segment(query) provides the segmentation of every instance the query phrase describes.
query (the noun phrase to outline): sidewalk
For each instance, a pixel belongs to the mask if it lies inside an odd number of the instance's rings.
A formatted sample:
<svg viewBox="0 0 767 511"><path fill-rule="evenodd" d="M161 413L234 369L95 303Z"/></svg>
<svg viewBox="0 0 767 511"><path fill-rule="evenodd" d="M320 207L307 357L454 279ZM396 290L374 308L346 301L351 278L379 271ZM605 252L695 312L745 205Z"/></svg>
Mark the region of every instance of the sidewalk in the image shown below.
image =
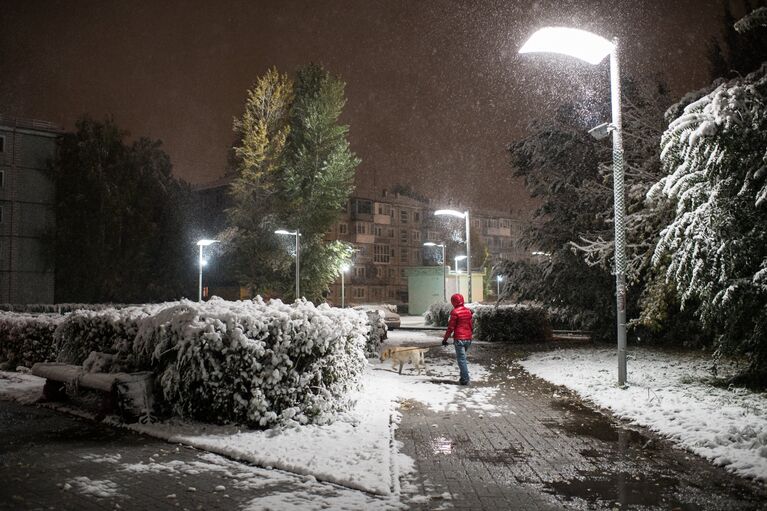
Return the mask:
<svg viewBox="0 0 767 511"><path fill-rule="evenodd" d="M763 486L735 476L696 456L674 448L667 442L646 431L627 429L609 418L584 406L578 399L565 390L528 375L515 362L523 353L517 348L501 345L475 343L470 354L470 364L485 364L491 370L487 381L471 386L474 392L494 387L495 414L471 409L458 413L436 413L416 402L403 403L404 416L397 437L404 442L404 453L415 459L419 485L423 494L437 495L447 491L451 509L523 510L576 509L624 509L637 506L643 509L757 510L767 508L767 492ZM436 507L432 502L422 508Z"/></svg>

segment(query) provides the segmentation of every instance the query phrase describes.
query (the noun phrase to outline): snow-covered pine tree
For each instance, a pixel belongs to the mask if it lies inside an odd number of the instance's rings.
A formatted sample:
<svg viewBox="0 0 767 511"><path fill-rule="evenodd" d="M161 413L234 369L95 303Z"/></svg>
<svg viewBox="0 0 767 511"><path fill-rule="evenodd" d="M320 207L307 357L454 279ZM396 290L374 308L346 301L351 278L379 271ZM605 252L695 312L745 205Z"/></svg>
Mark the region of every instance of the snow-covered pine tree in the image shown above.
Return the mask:
<svg viewBox="0 0 767 511"><path fill-rule="evenodd" d="M676 209L673 219L662 231L653 258L655 265L665 265L666 279L675 284L683 304L695 308L704 324L715 332L717 345L721 353L741 353L750 357L754 374L767 374L767 64L763 64L759 70L743 78L737 78L719 85L711 92L686 106L680 116L672 121L662 138L661 162L668 175L659 181L648 193L649 200L666 201Z"/></svg>

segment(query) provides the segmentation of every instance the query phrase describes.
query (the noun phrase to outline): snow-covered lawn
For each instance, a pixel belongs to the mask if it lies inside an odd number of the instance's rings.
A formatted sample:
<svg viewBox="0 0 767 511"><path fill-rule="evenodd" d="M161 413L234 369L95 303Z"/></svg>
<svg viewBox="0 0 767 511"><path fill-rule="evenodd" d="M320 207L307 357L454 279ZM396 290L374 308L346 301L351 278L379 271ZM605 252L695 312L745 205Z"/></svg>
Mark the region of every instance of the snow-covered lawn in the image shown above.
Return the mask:
<svg viewBox="0 0 767 511"><path fill-rule="evenodd" d="M677 444L740 475L767 481L767 394L736 388L728 389L712 385L711 359L703 355L674 353L638 348L630 350L628 361L628 389L617 388L617 356L615 350L586 348L563 350L534 354L520 364L530 373L558 385L566 386L600 407L610 410L617 416L648 428L668 437Z"/></svg>
<svg viewBox="0 0 767 511"><path fill-rule="evenodd" d="M312 425L256 431L234 427L216 426L175 419L152 425L131 424L129 428L170 442L181 443L234 459L251 462L261 467L278 469L315 480L314 484L333 483L352 490L358 490L382 496L376 499L362 495L358 503L367 509L393 509L410 502L429 502L429 496L415 495L407 488L400 488L401 479L407 485L408 475L413 469L413 460L400 452L400 443L393 438L400 416L397 410L403 400L417 401L438 412L474 409L490 415L499 413L491 402L497 389L493 387L461 387L454 384L459 374L452 355L452 347L433 347L448 354L448 358L427 358L427 370L420 376L408 365L401 376L393 371L390 363L373 360L364 372L364 387L356 396L356 406L330 425ZM0 372L0 398L32 402L40 396L43 380L30 375ZM420 346L439 344L441 336L436 333L392 331L388 344ZM487 378L488 371L478 364L471 362L472 380L479 383ZM317 488L310 485L305 496L295 495L286 504L298 506ZM252 509L275 504L261 500ZM354 502L347 494L342 501ZM107 418L116 424L117 418ZM153 467L134 467L139 470ZM445 499L442 494L434 499Z"/></svg>

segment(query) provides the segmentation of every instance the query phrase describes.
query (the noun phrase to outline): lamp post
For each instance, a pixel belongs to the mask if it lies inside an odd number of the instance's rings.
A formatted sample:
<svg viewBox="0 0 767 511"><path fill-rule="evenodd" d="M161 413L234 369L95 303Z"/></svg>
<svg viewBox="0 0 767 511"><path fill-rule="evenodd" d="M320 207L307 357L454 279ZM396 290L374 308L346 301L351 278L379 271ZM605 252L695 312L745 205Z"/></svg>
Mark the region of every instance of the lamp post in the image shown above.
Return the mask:
<svg viewBox="0 0 767 511"><path fill-rule="evenodd" d="M626 362L626 294L625 217L622 124L618 38L611 41L589 32L577 29L562 27L547 27L536 31L518 52L523 53L548 52L563 54L575 57L593 65L599 64L606 56L610 56L611 102L612 122L600 125L589 131L595 138L602 139L612 132L613 152L613 163L615 234L615 260L617 323L618 377L618 386L625 386L627 373Z"/></svg>
<svg viewBox="0 0 767 511"><path fill-rule="evenodd" d="M436 244L432 242L427 242L422 245L430 247L434 246L442 248L442 258L443 280L443 301L447 303L446 292L446 282L447 278L446 265L446 246L444 242L440 244Z"/></svg>
<svg viewBox="0 0 767 511"><path fill-rule="evenodd" d="M300 286L299 282L300 276L300 232L297 228L295 231L289 231L282 229L275 230L275 234L288 235L295 236L296 261L295 282L295 298L298 299L300 298Z"/></svg>
<svg viewBox="0 0 767 511"><path fill-rule="evenodd" d="M202 239L197 242L197 246L199 247L199 257L198 261L199 265L198 295L198 301L201 302L202 300L203 266L207 263L206 262L203 256L203 247L208 246L214 243L218 243L218 240Z"/></svg>
<svg viewBox="0 0 767 511"><path fill-rule="evenodd" d="M350 265L343 265L341 268L341 308L345 308L345 272L346 272L350 269Z"/></svg>
<svg viewBox="0 0 767 511"><path fill-rule="evenodd" d="M454 257L455 261L456 286L456 292L460 292L460 278L458 266L458 262L462 260L467 259L467 255L459 255ZM468 265L467 266L467 273L469 277L469 283L470 281L470 272L468 272ZM468 259L467 262L468 263Z"/></svg>
<svg viewBox="0 0 767 511"><path fill-rule="evenodd" d="M434 216L451 216L465 219L467 266L468 283L467 302L468 303L472 302L472 287L471 264L471 253L470 230L470 217L468 208L464 213L454 210L444 209L434 211Z"/></svg>

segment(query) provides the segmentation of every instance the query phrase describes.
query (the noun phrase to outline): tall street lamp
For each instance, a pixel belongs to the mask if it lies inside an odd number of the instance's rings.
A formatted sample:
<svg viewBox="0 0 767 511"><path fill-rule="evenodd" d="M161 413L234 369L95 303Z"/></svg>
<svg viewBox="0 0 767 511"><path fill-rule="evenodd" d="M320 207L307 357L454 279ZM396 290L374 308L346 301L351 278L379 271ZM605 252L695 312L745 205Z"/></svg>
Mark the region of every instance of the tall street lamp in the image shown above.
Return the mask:
<svg viewBox="0 0 767 511"><path fill-rule="evenodd" d="M341 308L345 308L345 273L350 270L350 266L348 265L343 265L341 268Z"/></svg>
<svg viewBox="0 0 767 511"><path fill-rule="evenodd" d="M444 209L434 211L434 216L451 216L465 219L467 266L468 282L467 303L472 303L472 287L471 264L471 253L470 230L470 217L468 208L464 213L454 210Z"/></svg>
<svg viewBox="0 0 767 511"><path fill-rule="evenodd" d="M198 295L198 301L201 302L202 300L203 267L207 263L203 256L203 248L210 245L214 243L218 243L218 240L202 239L197 242L197 246L199 247L199 257L198 261L199 265Z"/></svg>
<svg viewBox="0 0 767 511"><path fill-rule="evenodd" d="M502 275L498 275L496 276L497 284L497 296L500 300L500 285L503 279L503 277Z"/></svg>
<svg viewBox="0 0 767 511"><path fill-rule="evenodd" d="M296 263L295 278L295 297L297 301L300 297L300 286L299 282L300 274L300 232L297 228L295 231L289 231L282 229L275 230L275 234L295 236Z"/></svg>
<svg viewBox="0 0 767 511"><path fill-rule="evenodd" d="M422 245L429 247L440 247L442 250L442 258L443 280L443 301L447 303L446 292L446 282L447 278L446 265L446 248L445 243L437 244L431 242L427 242Z"/></svg>
<svg viewBox="0 0 767 511"><path fill-rule="evenodd" d="M546 27L535 32L519 51L519 53L549 52L563 54L575 57L593 65L599 64L606 56L610 54L610 67L612 122L599 125L588 132L598 139L604 138L612 132L613 150L613 162L615 237L615 259L617 322L618 366L618 386L625 386L627 373L626 362L626 292L625 217L622 124L618 39L611 41L592 33L577 29L562 27Z"/></svg>

